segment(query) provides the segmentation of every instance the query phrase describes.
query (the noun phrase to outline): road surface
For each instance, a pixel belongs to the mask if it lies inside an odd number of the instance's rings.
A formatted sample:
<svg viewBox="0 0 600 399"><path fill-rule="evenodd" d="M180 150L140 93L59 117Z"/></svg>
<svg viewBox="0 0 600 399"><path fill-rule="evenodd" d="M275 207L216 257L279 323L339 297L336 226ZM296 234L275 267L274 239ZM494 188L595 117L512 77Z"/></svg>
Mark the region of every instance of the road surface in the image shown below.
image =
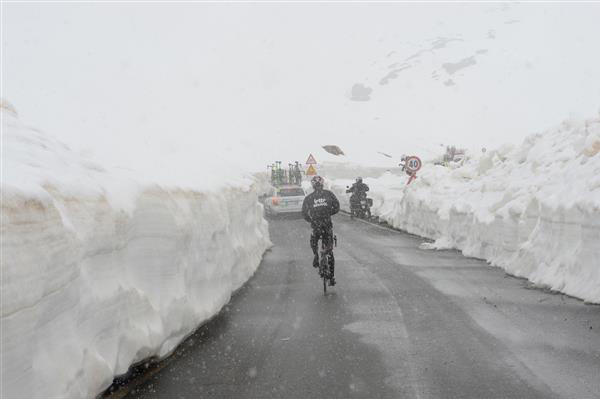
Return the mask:
<svg viewBox="0 0 600 399"><path fill-rule="evenodd" d="M274 247L268 252L256 274L232 299L223 311L182 344L175 354L156 367L129 382L112 396L134 398L531 398L600 398L600 307L531 287L525 280L514 278L480 260L465 257L456 251L435 251L419 249L421 238L360 221L352 221L344 214L333 219L340 244L335 250L337 286L324 297L320 280L311 265L312 255L308 246L309 228L303 220L295 218L270 220L270 229Z"/></svg>

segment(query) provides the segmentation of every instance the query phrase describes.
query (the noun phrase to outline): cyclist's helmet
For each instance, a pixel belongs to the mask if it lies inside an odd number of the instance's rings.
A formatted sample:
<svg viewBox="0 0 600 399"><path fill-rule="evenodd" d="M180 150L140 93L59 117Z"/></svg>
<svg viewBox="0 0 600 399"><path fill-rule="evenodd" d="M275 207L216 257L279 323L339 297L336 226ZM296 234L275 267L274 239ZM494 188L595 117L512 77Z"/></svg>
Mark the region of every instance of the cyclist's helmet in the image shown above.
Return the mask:
<svg viewBox="0 0 600 399"><path fill-rule="evenodd" d="M313 189L317 190L318 189L323 189L324 183L324 179L320 176L314 176L311 180L311 184L313 188Z"/></svg>
<svg viewBox="0 0 600 399"><path fill-rule="evenodd" d="M362 177L357 177L356 180L357 183L362 183L363 181Z"/></svg>

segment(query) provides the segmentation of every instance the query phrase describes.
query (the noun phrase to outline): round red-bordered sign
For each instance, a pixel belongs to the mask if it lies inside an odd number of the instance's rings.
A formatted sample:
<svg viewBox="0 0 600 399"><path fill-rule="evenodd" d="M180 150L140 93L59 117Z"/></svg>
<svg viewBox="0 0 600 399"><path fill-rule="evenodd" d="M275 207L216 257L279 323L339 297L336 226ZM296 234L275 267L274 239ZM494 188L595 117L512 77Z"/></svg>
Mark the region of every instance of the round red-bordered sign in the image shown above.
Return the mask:
<svg viewBox="0 0 600 399"><path fill-rule="evenodd" d="M422 163L419 157L415 156L410 156L406 158L405 162L405 166L406 170L412 173L416 173L421 168L422 164Z"/></svg>

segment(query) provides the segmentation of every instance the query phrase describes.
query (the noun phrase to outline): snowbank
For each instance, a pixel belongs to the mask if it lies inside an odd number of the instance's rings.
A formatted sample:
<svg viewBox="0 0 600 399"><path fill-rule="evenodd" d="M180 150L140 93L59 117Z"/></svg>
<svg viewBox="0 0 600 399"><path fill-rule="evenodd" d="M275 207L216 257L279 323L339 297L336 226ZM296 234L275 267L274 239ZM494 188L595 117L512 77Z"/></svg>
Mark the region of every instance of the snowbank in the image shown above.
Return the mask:
<svg viewBox="0 0 600 399"><path fill-rule="evenodd" d="M424 245L430 248L458 248L466 255L484 259L514 275L524 277L536 284L596 303L600 303L600 117L583 121L566 121L558 128L528 137L519 147L507 146L471 159L461 166L447 167L426 164L419 173L416 181L406 187L406 176L397 176L390 173L376 179L365 179L371 188L370 195L374 200L373 214L397 228L435 240L434 244ZM349 180L334 180L332 187L340 197L343 206L349 206L344 189Z"/></svg>
<svg viewBox="0 0 600 399"><path fill-rule="evenodd" d="M110 172L81 158L60 143L20 123L15 112L3 104L2 189L2 279L1 283L2 365L2 398L92 398L111 384L114 376L126 372L131 364L153 355L165 356L202 322L217 313L230 297L255 271L265 250L270 244L267 228L252 180L240 179L233 185L200 190L175 188L141 181L128 171Z"/></svg>

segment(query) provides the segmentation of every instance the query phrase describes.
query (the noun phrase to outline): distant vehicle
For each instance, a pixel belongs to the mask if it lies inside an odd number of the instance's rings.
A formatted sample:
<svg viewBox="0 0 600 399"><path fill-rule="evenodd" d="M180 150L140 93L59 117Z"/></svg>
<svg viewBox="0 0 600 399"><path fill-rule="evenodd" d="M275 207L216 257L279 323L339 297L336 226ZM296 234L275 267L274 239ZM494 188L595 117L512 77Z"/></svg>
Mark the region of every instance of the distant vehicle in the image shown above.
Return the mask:
<svg viewBox="0 0 600 399"><path fill-rule="evenodd" d="M302 187L294 185L285 185L276 188L271 194L273 194L265 198L264 203L265 213L270 216L282 214L301 213L302 209L302 205L305 197L305 193Z"/></svg>
<svg viewBox="0 0 600 399"><path fill-rule="evenodd" d="M351 187L347 186L346 193L351 193L350 200L350 211L351 219L357 217L369 220L371 217L371 211L370 209L373 204L372 199L367 197L367 192L369 191L369 187L364 183L362 177L357 177L355 183Z"/></svg>
<svg viewBox="0 0 600 399"><path fill-rule="evenodd" d="M371 219L371 208L373 204L373 200L367 197L366 192L353 201L350 201L350 215L352 220L355 217L368 220Z"/></svg>

